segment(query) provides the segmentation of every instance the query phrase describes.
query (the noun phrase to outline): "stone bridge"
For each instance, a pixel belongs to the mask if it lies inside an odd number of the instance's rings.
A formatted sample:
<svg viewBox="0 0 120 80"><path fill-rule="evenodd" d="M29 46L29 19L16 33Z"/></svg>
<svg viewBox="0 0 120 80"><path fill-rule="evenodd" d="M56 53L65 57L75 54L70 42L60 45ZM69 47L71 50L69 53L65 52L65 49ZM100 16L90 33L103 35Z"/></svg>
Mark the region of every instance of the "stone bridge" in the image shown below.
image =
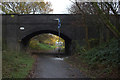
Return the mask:
<svg viewBox="0 0 120 80"><path fill-rule="evenodd" d="M3 33L3 43L5 43L8 49L15 50L22 50L26 48L28 44L30 39L35 36L44 33L51 33L57 35L58 35L57 21L56 21L53 19L60 18L61 20L61 36L65 41L65 48L67 52L70 51L71 43L72 40L78 40L80 41L80 45L82 45L86 44L85 41L85 36L86 36L85 32L86 28L82 25L84 25L81 15L65 14L35 14L37 15L29 14L30 15L24 14L11 14L7 15L2 15L2 19ZM95 33L99 33L98 27L102 27L103 25L103 30L105 34L104 36L106 36L106 30L105 25L101 22L98 23L98 19L97 16L93 15L87 15L85 19L86 21L86 26L88 26L88 34L89 38L95 38L99 37L99 35ZM111 19L112 20L113 18L113 22L116 26L116 19L113 15ZM24 27L24 30L21 30L20 27Z"/></svg>

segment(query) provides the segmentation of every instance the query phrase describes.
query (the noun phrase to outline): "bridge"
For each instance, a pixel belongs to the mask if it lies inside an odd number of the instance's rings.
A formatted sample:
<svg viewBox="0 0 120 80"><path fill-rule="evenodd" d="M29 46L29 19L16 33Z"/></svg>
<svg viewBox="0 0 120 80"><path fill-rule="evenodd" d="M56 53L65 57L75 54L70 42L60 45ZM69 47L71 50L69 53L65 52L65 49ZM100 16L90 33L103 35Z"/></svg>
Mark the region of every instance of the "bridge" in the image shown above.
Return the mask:
<svg viewBox="0 0 120 80"><path fill-rule="evenodd" d="M8 15L2 15L3 37L3 42L6 43L7 48L11 50L22 50L26 49L31 38L37 35L44 33L51 33L57 35L58 35L57 21L56 21L53 19L60 18L61 20L61 34L60 32L61 37L65 40L65 48L66 52L70 52L72 44L70 43L74 40L78 40L81 46L82 45L86 44L85 41L85 36L86 36L85 32L86 28L84 27L83 18L82 20L82 15L66 14L35 14L37 15L29 14L30 15L24 14L10 14ZM104 27L105 25L101 22L98 23L98 17L94 15L87 15L85 19L86 21L86 26L88 26L88 34L89 38L95 38L99 37L99 35L95 33L99 33L98 27L102 27L103 25L103 30L105 35L104 35L106 38L106 29L108 29ZM113 22L115 26L116 24L116 19L114 18ZM23 30L19 29L22 28L21 27L25 29ZM112 20L114 16L112 16L111 20Z"/></svg>

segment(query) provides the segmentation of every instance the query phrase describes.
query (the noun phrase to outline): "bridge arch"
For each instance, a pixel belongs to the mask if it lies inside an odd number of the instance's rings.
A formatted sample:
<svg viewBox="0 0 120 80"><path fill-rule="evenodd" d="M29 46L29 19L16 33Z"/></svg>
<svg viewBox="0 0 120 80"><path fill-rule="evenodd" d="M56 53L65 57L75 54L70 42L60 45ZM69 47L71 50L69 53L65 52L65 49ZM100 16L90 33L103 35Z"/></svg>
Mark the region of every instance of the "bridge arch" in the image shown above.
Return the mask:
<svg viewBox="0 0 120 80"><path fill-rule="evenodd" d="M29 34L23 37L21 40L20 47L21 45L20 49L21 47L21 50L26 50L26 49L28 46L29 42L31 38L40 34L49 33L59 36L57 31L49 30L41 30L33 32L32 32ZM70 54L70 53L71 39L69 37L62 33L60 33L60 37L64 39L65 41L65 54Z"/></svg>

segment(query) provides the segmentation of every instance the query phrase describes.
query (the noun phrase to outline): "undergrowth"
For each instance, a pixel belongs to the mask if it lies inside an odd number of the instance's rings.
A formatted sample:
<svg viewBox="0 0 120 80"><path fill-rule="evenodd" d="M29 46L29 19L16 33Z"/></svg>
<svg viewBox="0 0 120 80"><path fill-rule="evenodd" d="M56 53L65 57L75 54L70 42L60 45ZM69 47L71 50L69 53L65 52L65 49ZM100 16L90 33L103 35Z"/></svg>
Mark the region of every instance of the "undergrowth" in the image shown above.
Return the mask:
<svg viewBox="0 0 120 80"><path fill-rule="evenodd" d="M102 77L102 78L107 77L118 77L119 73L118 75L118 69L120 66L120 61L119 57L120 53L120 49L118 45L118 40L114 39L113 39L109 42L104 43L99 46L93 48L89 50L87 50L83 47L81 47L77 48L76 54L75 54L71 57L68 59L70 63L75 65L79 68L86 72L87 74L88 75L94 77L99 77L97 78ZM76 62L74 61L76 58Z"/></svg>
<svg viewBox="0 0 120 80"><path fill-rule="evenodd" d="M40 42L36 40L32 40L34 41L31 41L29 45L30 49L35 50L51 50L55 48L55 46L53 46L43 43L38 43Z"/></svg>
<svg viewBox="0 0 120 80"><path fill-rule="evenodd" d="M82 55L79 57L83 57L84 55L84 59L88 62L90 62L87 64L94 64L95 62L104 64L108 64L112 66L114 66L120 64L120 61L118 56L120 55L120 50L118 46L118 40L113 39L113 41L112 39L109 43L105 43L97 47L93 48L92 49L85 52L79 53L77 53Z"/></svg>

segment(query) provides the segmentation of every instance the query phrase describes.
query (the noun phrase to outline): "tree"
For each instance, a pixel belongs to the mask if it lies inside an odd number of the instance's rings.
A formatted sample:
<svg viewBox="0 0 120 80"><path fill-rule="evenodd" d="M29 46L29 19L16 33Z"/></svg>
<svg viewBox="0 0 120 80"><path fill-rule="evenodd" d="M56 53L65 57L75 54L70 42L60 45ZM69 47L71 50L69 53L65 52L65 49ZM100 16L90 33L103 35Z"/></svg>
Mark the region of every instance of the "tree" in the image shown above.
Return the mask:
<svg viewBox="0 0 120 80"><path fill-rule="evenodd" d="M40 41L38 42L48 44L55 45L56 45L56 41L58 41L59 37L59 36L53 34L43 33L45 34L41 34L36 36L31 39L35 40L33 39ZM63 40L60 36L60 41L64 43L64 38Z"/></svg>
<svg viewBox="0 0 120 80"><path fill-rule="evenodd" d="M114 34L117 39L119 39L120 37L120 32L117 28L117 26L114 26L109 19L107 12L106 14L104 10L103 12L103 8L101 8L100 9L99 4L95 3L92 4L95 6L96 10L98 13L98 15L101 15L99 16L109 30ZM107 5L107 8L111 7L110 8L111 10L116 17L118 17L117 11L116 8L112 7L112 4L106 2L105 5ZM114 4L114 3L113 2L113 4Z"/></svg>
<svg viewBox="0 0 120 80"><path fill-rule="evenodd" d="M99 15L100 15L101 20L105 23L106 27L112 32L119 41L118 42L118 48L120 48L120 28L119 24L120 25L119 21L119 17L117 13L118 13L118 9L120 8L120 1L117 3L105 3L107 6L108 7L111 9L112 13L116 16L117 24L117 25L113 25L110 21L108 15L99 7L97 3L93 3L93 4L96 8L96 10L97 10ZM119 51L118 53L120 53ZM117 6L116 7L116 5L117 5Z"/></svg>
<svg viewBox="0 0 120 80"><path fill-rule="evenodd" d="M90 6L90 3L81 3L77 2L77 0L74 1L76 2L73 2L73 4L69 10L71 13L76 14L81 14L82 15L82 19L83 23L82 21L84 27L85 27L86 36L85 37L87 45L87 49L90 49L90 45L88 37L88 26L86 24L86 19L85 21L86 14L90 13L89 14L93 12L94 11L88 10L86 10L90 8L86 7L85 6L89 4ZM91 7L92 7L92 6L91 5ZM89 11L90 11L91 12L89 12Z"/></svg>
<svg viewBox="0 0 120 80"><path fill-rule="evenodd" d="M3 14L47 14L53 11L54 10L50 7L52 6L50 2L3 2L0 6Z"/></svg>
<svg viewBox="0 0 120 80"><path fill-rule="evenodd" d="M100 22L104 23L109 30L110 31L114 34L117 39L120 38L120 33L118 29L117 30L117 26L119 28L119 23L118 19L117 18L119 18L117 12L118 12L119 4L118 2L79 2L76 0L75 1L74 3L72 0L73 4L70 9L69 8L70 13L77 14L82 14L84 19L86 15L87 14L92 15L90 14L97 15L98 17L99 22ZM114 15L116 16L117 22L118 25L116 26L111 23L110 18L110 14ZM104 31L100 30L100 43L102 42L103 36L103 32ZM84 28L86 28L86 41L88 45L89 43L88 44L88 39L87 37L88 37L87 33L88 35L87 27ZM85 20L83 20L84 22L85 24ZM109 38L109 34L108 32L108 36ZM99 28L102 29L102 27Z"/></svg>

